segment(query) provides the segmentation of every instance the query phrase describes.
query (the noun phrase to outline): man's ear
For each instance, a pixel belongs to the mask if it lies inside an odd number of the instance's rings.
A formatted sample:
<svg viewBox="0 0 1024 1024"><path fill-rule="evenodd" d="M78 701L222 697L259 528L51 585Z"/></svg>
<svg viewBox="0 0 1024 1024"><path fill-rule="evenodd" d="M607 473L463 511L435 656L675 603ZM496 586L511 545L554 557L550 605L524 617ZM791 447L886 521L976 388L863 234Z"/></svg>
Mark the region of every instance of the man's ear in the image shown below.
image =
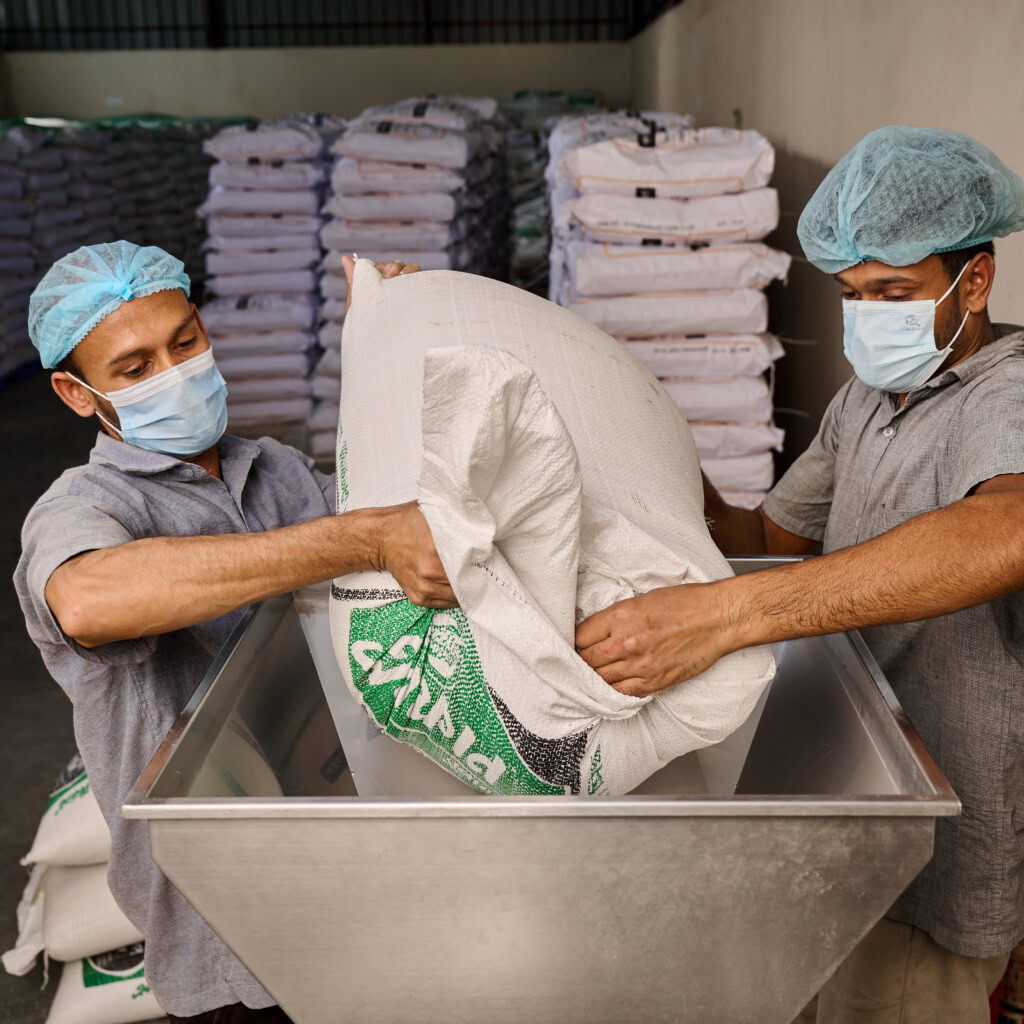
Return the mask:
<svg viewBox="0 0 1024 1024"><path fill-rule="evenodd" d="M82 417L89 417L95 413L95 409L90 392L73 379L69 374L59 371L51 374L51 385L58 396L73 412Z"/></svg>
<svg viewBox="0 0 1024 1024"><path fill-rule="evenodd" d="M966 283L966 292L964 298L964 306L973 313L979 314L985 311L994 281L995 266L993 257L987 253L979 253L974 257L964 274L964 279Z"/></svg>

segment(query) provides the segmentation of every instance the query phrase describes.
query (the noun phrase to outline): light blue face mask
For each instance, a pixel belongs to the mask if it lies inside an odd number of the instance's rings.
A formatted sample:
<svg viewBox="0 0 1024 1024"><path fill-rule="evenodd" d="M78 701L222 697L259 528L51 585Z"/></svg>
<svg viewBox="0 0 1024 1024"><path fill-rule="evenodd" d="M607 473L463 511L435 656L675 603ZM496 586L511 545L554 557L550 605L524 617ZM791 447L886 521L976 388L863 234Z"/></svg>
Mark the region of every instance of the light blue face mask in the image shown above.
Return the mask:
<svg viewBox="0 0 1024 1024"><path fill-rule="evenodd" d="M121 428L116 427L97 412L100 419L126 442L151 451L182 458L198 455L216 444L223 435L227 424L227 386L216 365L212 349L134 385L105 394L99 392L72 375L73 379L94 394L106 399L117 411Z"/></svg>
<svg viewBox="0 0 1024 1024"><path fill-rule="evenodd" d="M955 281L939 300L901 301L877 301L843 300L844 352L858 377L867 385L884 391L903 393L926 382L948 357L952 346L963 329L970 314L969 309L947 348L937 350L934 333L936 307L949 296L967 268L966 263Z"/></svg>

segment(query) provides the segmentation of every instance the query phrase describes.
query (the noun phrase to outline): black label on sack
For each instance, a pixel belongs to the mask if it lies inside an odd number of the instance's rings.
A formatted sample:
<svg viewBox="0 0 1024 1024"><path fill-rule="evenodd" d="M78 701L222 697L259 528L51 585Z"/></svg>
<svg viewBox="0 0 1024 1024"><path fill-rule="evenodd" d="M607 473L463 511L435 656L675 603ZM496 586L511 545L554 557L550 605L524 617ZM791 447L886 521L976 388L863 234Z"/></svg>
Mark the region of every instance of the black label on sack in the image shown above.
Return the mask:
<svg viewBox="0 0 1024 1024"><path fill-rule="evenodd" d="M653 127L647 134L637 134L637 144L642 148L654 148L656 144L655 131Z"/></svg>
<svg viewBox="0 0 1024 1024"><path fill-rule="evenodd" d="M276 159L269 162L270 166L275 168L284 166L285 162L283 159Z"/></svg>
<svg viewBox="0 0 1024 1024"><path fill-rule="evenodd" d="M236 300L235 307L237 309L242 310L247 308L249 304L250 298L249 296L240 297Z"/></svg>
<svg viewBox="0 0 1024 1024"><path fill-rule="evenodd" d="M627 117L640 119L640 110L637 108L631 108L624 111L624 112Z"/></svg>
<svg viewBox="0 0 1024 1024"><path fill-rule="evenodd" d="M144 943L136 943L108 952L95 955L88 958L94 966L107 973L122 973L138 967L142 965L144 956Z"/></svg>
<svg viewBox="0 0 1024 1024"><path fill-rule="evenodd" d="M420 163L414 163L411 165L414 169L421 170L426 170L426 164Z"/></svg>
<svg viewBox="0 0 1024 1024"><path fill-rule="evenodd" d="M656 189L653 187L637 187L635 193L637 198L656 198Z"/></svg>
<svg viewBox="0 0 1024 1024"><path fill-rule="evenodd" d="M645 238L641 240L641 245L647 247L658 247L662 246L663 242L660 238Z"/></svg>
<svg viewBox="0 0 1024 1024"><path fill-rule="evenodd" d="M414 106L412 113L412 117L421 118L426 116L429 107L429 103L419 103Z"/></svg>
<svg viewBox="0 0 1024 1024"><path fill-rule="evenodd" d="M392 122L388 121L382 121L377 123L376 128L377 133L384 134L389 133L392 128Z"/></svg>

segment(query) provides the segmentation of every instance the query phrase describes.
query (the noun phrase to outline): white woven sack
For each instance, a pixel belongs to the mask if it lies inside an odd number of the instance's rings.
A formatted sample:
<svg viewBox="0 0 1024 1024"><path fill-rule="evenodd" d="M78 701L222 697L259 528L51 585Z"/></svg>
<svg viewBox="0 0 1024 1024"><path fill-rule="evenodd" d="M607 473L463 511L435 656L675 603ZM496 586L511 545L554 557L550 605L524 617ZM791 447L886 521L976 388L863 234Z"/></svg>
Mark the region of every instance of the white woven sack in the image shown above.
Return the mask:
<svg viewBox="0 0 1024 1024"><path fill-rule="evenodd" d="M219 162L211 166L209 173L209 185L241 189L271 189L292 190L313 188L323 183L327 177L325 168L317 164L301 162L282 163L278 166L259 164L243 164Z"/></svg>
<svg viewBox="0 0 1024 1024"><path fill-rule="evenodd" d="M263 190L215 187L206 200L197 210L197 214L203 217L221 214L317 214L319 207L319 198L315 190Z"/></svg>
<svg viewBox="0 0 1024 1024"><path fill-rule="evenodd" d="M282 329L262 332L244 332L214 335L211 339L218 362L224 357L251 356L262 357L266 355L305 353L314 343L313 335L307 331Z"/></svg>
<svg viewBox="0 0 1024 1024"><path fill-rule="evenodd" d="M343 376L338 458L339 510L419 500L461 607L434 612L410 604L388 574L360 573L334 581L331 620L336 655L350 691L382 731L415 747L468 785L490 794L624 794L672 758L723 739L747 718L774 670L772 655L764 647L730 655L696 679L653 698L629 698L606 684L574 652L575 622L621 598L661 585L723 578L731 571L707 532L696 452L685 422L661 387L616 341L583 320L522 290L483 277L445 272L401 276L385 282L368 261L360 260L342 350ZM342 694L327 694L341 715ZM637 460L636 451L657 453L657 459Z"/></svg>
<svg viewBox="0 0 1024 1024"><path fill-rule="evenodd" d="M407 193L389 193L349 195L340 194L332 196L323 207L323 213L343 219L381 220L404 219L419 219L444 222L452 220L460 210L461 205L455 193L431 192Z"/></svg>
<svg viewBox="0 0 1024 1024"><path fill-rule="evenodd" d="M312 398L290 398L275 400L243 401L235 402L228 398L228 427L237 426L260 425L275 423L304 423L311 415L313 404Z"/></svg>
<svg viewBox="0 0 1024 1024"><path fill-rule="evenodd" d="M43 880L43 938L45 951L52 959L70 961L142 941L142 935L126 917L117 905L107 883L107 865L68 867L48 867Z"/></svg>
<svg viewBox="0 0 1024 1024"><path fill-rule="evenodd" d="M201 316L208 332L212 335L230 331L255 331L293 328L306 331L312 327L316 311L315 302L311 296L271 294L247 296L237 298L221 297L208 302L201 308Z"/></svg>
<svg viewBox="0 0 1024 1024"><path fill-rule="evenodd" d="M656 376L664 378L727 379L762 374L785 353L777 337L771 334L756 334L691 337L655 337L639 339L621 338L628 350Z"/></svg>
<svg viewBox="0 0 1024 1024"><path fill-rule="evenodd" d="M759 240L775 229L779 221L778 195L775 189L761 189L747 193L699 198L689 200L641 199L613 196L586 196L568 201L554 212L554 231L564 235L574 233L584 240L653 245L666 244L730 243Z"/></svg>
<svg viewBox="0 0 1024 1024"><path fill-rule="evenodd" d="M262 235L219 235L212 232L202 245L203 250L214 250L225 253L242 253L297 249L307 249L311 246L318 247L319 217L318 223L311 229L304 232L292 233L274 233Z"/></svg>
<svg viewBox="0 0 1024 1024"><path fill-rule="evenodd" d="M681 128L673 126L645 137L617 137L571 149L562 159L558 169L571 179L580 194L683 198L749 191L767 186L774 168L774 149L762 135L756 131L718 128Z"/></svg>
<svg viewBox="0 0 1024 1024"><path fill-rule="evenodd" d="M333 375L324 375L316 374L311 381L311 394L316 399L334 404L339 403L340 389L340 378Z"/></svg>
<svg viewBox="0 0 1024 1024"><path fill-rule="evenodd" d="M424 220L390 221L352 220L335 220L327 221L321 232L321 241L324 248L349 253L370 246L381 249L442 250L461 237L459 222L443 223Z"/></svg>
<svg viewBox="0 0 1024 1024"><path fill-rule="evenodd" d="M768 312L767 299L761 291L750 289L737 289L725 291L658 293L599 298L568 297L562 304L612 334L626 336L655 336L671 334L692 335L723 333L751 334L764 332L767 326Z"/></svg>
<svg viewBox="0 0 1024 1024"><path fill-rule="evenodd" d="M315 273L310 270L284 270L277 272L228 274L210 277L205 286L213 293L220 296L237 296L280 293L285 294L300 294L315 291L317 282Z"/></svg>
<svg viewBox="0 0 1024 1024"><path fill-rule="evenodd" d="M297 120L283 119L261 124L253 128L242 125L233 125L224 128L211 138L204 141L203 151L216 159L239 162L253 160L270 162L276 160L310 160L319 156L323 149L323 139L316 129Z"/></svg>
<svg viewBox="0 0 1024 1024"><path fill-rule="evenodd" d="M163 1016L163 1012L145 977L143 943L136 944L65 964L46 1024L133 1024Z"/></svg>
<svg viewBox="0 0 1024 1024"><path fill-rule="evenodd" d="M498 110L498 100L492 97L480 96L468 96L460 94L444 94L443 96L429 95L417 97L416 100L429 100L434 101L441 100L467 107L474 111L481 120L488 121L492 120L496 117Z"/></svg>
<svg viewBox="0 0 1024 1024"><path fill-rule="evenodd" d="M771 451L743 456L718 458L706 458L701 461L702 468L716 488L721 491L758 492L765 492L772 487L774 477L773 458Z"/></svg>
<svg viewBox="0 0 1024 1024"><path fill-rule="evenodd" d="M772 397L768 381L762 376L721 381L665 379L662 383L666 391L688 420L745 423L769 423L772 413Z"/></svg>
<svg viewBox="0 0 1024 1024"><path fill-rule="evenodd" d="M665 247L570 241L566 251L566 258L575 293L584 296L625 295L642 292L744 288L763 288L773 281L786 279L791 261L790 255L760 243L742 243L695 248L683 247Z"/></svg>
<svg viewBox="0 0 1024 1024"><path fill-rule="evenodd" d="M549 167L554 170L567 152L578 147L595 144L610 138L623 137L648 141L653 135L667 137L667 132L672 128L688 128L694 123L691 115L657 111L613 110L581 115L568 115L555 121L548 139Z"/></svg>
<svg viewBox="0 0 1024 1024"><path fill-rule="evenodd" d="M321 221L320 215L282 214L278 215L262 214L234 215L225 214L207 217L207 229L211 236L232 236L252 239L269 237L274 238L278 233L282 235L305 235L314 234L320 229ZM252 244L252 248L266 248L269 246Z"/></svg>
<svg viewBox="0 0 1024 1024"><path fill-rule="evenodd" d="M310 453L313 458L320 460L333 459L336 449L337 432L335 427L328 429L312 431L310 437ZM335 420L337 417L337 410L334 410Z"/></svg>
<svg viewBox="0 0 1024 1024"><path fill-rule="evenodd" d="M335 194L354 194L372 192L454 192L464 187L467 181L462 171L438 166L426 165L398 164L388 161L375 161L345 157L338 161L331 174L331 183Z"/></svg>
<svg viewBox="0 0 1024 1024"><path fill-rule="evenodd" d="M422 250L400 249L391 250L363 248L359 250L359 255L375 263L395 260L418 265L421 270L438 270L454 268L456 256L452 250ZM342 255L352 255L352 252L333 250L327 253L321 268L329 273L337 275L344 273L341 261Z"/></svg>
<svg viewBox="0 0 1024 1024"><path fill-rule="evenodd" d="M269 377L248 377L231 379L228 383L229 407L237 407L246 403L262 401L274 401L305 398L310 395L310 381L304 377L305 367L303 367L303 376L285 375Z"/></svg>
<svg viewBox="0 0 1024 1024"><path fill-rule="evenodd" d="M111 840L109 830L97 803L80 757L76 757L63 772L58 784L50 795L30 850L21 862L25 866L39 864L73 866L105 863L109 858Z"/></svg>
<svg viewBox="0 0 1024 1024"><path fill-rule="evenodd" d="M772 450L781 451L785 432L769 423L725 423L690 420L689 423L700 459L745 456Z"/></svg>
<svg viewBox="0 0 1024 1024"><path fill-rule="evenodd" d="M320 284L320 292L323 298L328 299L345 300L348 292L347 280L344 276L335 274L326 274L321 277Z"/></svg>
<svg viewBox="0 0 1024 1024"><path fill-rule="evenodd" d="M346 301L339 299L328 299L321 305L320 314L322 319L329 322L340 323L344 321L347 312Z"/></svg>
<svg viewBox="0 0 1024 1024"><path fill-rule="evenodd" d="M319 375L326 375L340 378L341 374L341 356L339 347L335 346L328 348L317 363L315 369L315 373Z"/></svg>
<svg viewBox="0 0 1024 1024"><path fill-rule="evenodd" d="M306 354L301 351L290 353L269 353L261 352L242 355L221 355L221 348L219 342L216 349L218 368L228 384L229 394L236 400L241 400L245 396L240 382L256 379L288 380L303 379L308 370L308 360ZM309 388L289 391L288 394L306 394Z"/></svg>
<svg viewBox="0 0 1024 1024"><path fill-rule="evenodd" d="M427 124L457 131L465 131L471 128L479 118L475 110L447 98L427 99L405 99L392 104L367 108L360 114L360 120L412 124Z"/></svg>
<svg viewBox="0 0 1024 1024"><path fill-rule="evenodd" d="M324 348L329 349L333 347L340 346L343 324L343 322L326 322L320 329L317 336L319 344Z"/></svg>
<svg viewBox="0 0 1024 1024"><path fill-rule="evenodd" d="M320 250L317 244L309 244L300 248L287 248L276 250L228 252L210 251L206 253L205 262L207 273L213 275L274 272L307 269L316 266L320 259Z"/></svg>
<svg viewBox="0 0 1024 1024"><path fill-rule="evenodd" d="M331 431L332 435L336 433L340 407L340 403L324 400L317 405L308 423L310 430L314 432L323 431ZM338 384L337 378L334 383Z"/></svg>
<svg viewBox="0 0 1024 1024"><path fill-rule="evenodd" d="M350 125L331 148L334 154L356 158L414 164L432 164L450 168L464 168L485 146L483 137L476 131L456 131L425 124L400 123L388 120L361 120Z"/></svg>

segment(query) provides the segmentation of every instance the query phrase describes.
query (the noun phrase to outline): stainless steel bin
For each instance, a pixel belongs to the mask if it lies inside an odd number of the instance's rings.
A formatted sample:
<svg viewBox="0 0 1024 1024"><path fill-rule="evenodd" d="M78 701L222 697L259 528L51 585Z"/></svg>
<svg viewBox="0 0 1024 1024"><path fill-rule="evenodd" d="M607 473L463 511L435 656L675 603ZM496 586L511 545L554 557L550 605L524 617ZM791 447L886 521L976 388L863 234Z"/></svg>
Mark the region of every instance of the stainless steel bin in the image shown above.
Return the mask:
<svg viewBox="0 0 1024 1024"><path fill-rule="evenodd" d="M932 855L935 817L959 813L958 801L931 760L857 633L778 645L778 667L734 792L720 792L684 758L637 793L623 798L486 798L459 790L412 798L360 798L345 753L374 730L357 716L337 730L315 670L333 671L323 598L315 591L271 600L250 613L223 650L123 807L124 816L148 819L154 860L298 1024L583 1024L667 1022L694 1024L787 1024ZM411 755L391 781L417 777L435 766L389 740L397 762ZM738 572L769 566L772 560L735 561Z"/></svg>

